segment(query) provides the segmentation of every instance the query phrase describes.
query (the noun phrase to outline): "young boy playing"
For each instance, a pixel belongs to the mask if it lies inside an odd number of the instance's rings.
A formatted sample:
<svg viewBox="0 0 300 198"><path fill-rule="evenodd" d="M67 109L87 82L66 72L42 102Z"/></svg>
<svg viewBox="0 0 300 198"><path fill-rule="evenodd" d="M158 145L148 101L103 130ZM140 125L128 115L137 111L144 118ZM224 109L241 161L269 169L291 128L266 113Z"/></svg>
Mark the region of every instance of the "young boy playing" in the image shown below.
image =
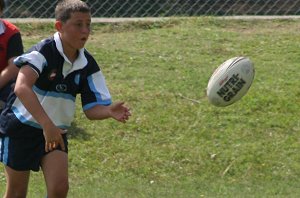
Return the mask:
<svg viewBox="0 0 300 198"><path fill-rule="evenodd" d="M57 31L53 37L44 40L34 46L25 54L16 58L14 62L20 69L14 89L14 93L10 95L8 102L0 117L0 130L2 134L0 141L0 161L4 164L7 183L5 197L26 197L29 180L30 171L38 171L41 166L43 172L49 198L55 198L66 197L68 192L68 146L66 133L74 117L76 94L81 94L81 100L84 112L88 119L97 120L111 118L125 123L131 114L123 102L111 103L111 97L105 83L104 77L95 60L84 47L90 34L91 18L90 8L81 0L61 0L57 5L55 11L56 20L55 27Z"/></svg>
<svg viewBox="0 0 300 198"><path fill-rule="evenodd" d="M16 77L18 73L18 69L13 63L14 58L22 54L23 52L23 46L20 32L16 26L9 22L0 18L0 113L1 113L7 98L11 90L11 83ZM5 7L5 3L4 0L0 0L0 16L2 15Z"/></svg>

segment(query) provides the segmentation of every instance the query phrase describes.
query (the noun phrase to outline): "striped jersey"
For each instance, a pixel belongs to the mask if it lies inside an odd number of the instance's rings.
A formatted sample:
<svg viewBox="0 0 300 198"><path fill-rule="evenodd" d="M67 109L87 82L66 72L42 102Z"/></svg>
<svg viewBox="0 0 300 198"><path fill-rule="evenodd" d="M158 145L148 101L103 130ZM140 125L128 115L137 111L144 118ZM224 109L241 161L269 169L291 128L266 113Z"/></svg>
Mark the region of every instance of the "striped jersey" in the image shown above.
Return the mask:
<svg viewBox="0 0 300 198"><path fill-rule="evenodd" d="M42 106L54 124L60 128L68 128L74 119L76 95L80 93L83 110L87 110L97 105L111 105L111 96L105 82L105 79L97 63L90 53L85 48L79 49L78 57L73 64L69 60L64 54L61 40L59 34L55 33L53 37L43 40L34 46L26 53L16 58L13 62L19 67L29 65L36 73L39 76L33 88L33 90ZM15 121L38 128L42 128L23 105L21 101L13 94L11 94L8 103L1 116L0 125L3 126L2 119L12 123L5 123L5 127L0 127L1 131L5 133L4 129L10 131L9 126Z"/></svg>

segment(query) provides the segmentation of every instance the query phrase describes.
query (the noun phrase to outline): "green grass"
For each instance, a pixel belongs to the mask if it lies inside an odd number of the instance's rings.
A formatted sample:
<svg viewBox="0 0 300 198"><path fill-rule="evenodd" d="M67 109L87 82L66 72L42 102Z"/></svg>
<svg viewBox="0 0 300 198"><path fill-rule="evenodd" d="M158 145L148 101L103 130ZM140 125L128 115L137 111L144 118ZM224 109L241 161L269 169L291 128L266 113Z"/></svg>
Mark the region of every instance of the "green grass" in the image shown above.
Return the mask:
<svg viewBox="0 0 300 198"><path fill-rule="evenodd" d="M223 20L207 17L176 19L159 22L146 22L115 24L94 24L94 30L86 47L95 57L104 72L108 86L115 101L124 100L132 110L131 120L125 126L112 120L90 121L84 117L78 100L76 118L69 133L70 183L69 197L145 198L160 197L166 198L231 197L300 197L300 154L299 133L300 129L299 112L300 96L299 81L300 45L299 20ZM246 96L236 103L226 108L218 108L209 104L205 95L205 91L208 80L214 69L224 61L235 56L247 56L254 62L256 71L254 83ZM51 25L17 24L21 27L26 49L32 44L54 32ZM44 197L45 190L42 172L32 174L28 197ZM0 171L0 195L4 192L5 181L4 174Z"/></svg>

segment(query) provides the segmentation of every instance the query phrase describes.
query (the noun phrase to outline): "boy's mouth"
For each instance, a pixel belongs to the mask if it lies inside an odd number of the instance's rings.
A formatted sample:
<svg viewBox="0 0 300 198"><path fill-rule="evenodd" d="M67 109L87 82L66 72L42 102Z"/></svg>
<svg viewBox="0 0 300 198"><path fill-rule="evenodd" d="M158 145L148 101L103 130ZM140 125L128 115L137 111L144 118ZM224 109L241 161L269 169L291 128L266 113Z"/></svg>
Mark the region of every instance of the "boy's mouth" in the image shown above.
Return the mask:
<svg viewBox="0 0 300 198"><path fill-rule="evenodd" d="M87 41L87 38L85 37L80 39L82 40L80 41L85 41L83 42Z"/></svg>

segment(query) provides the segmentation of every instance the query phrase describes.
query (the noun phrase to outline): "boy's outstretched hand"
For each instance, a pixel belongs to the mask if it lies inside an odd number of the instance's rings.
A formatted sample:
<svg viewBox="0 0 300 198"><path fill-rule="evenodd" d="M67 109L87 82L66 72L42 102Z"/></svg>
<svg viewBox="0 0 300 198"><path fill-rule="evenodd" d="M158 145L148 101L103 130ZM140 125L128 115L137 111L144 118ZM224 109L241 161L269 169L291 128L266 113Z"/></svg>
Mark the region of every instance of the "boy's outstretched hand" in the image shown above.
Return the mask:
<svg viewBox="0 0 300 198"><path fill-rule="evenodd" d="M126 122L129 118L131 115L130 110L129 108L125 106L124 102L116 102L108 106L102 105L96 105L93 107L89 109L84 111L84 112L88 119L93 120L101 120L109 118L113 118L118 121L121 122L126 123Z"/></svg>
<svg viewBox="0 0 300 198"><path fill-rule="evenodd" d="M110 106L110 116L118 121L125 123L126 123L126 122L129 118L131 116L130 109L124 105L124 102L117 102L111 105Z"/></svg>

